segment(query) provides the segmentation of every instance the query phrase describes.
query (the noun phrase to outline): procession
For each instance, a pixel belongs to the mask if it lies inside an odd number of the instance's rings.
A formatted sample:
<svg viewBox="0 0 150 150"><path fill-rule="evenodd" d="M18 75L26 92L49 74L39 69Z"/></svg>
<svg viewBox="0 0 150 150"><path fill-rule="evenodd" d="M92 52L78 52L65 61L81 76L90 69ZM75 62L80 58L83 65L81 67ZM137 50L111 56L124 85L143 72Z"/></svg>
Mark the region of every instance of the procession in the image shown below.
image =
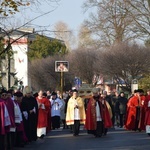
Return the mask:
<svg viewBox="0 0 150 150"><path fill-rule="evenodd" d="M143 90L141 89L134 90L134 93L127 99L123 91L114 93L107 93L107 91L100 93L99 89L95 87L91 89L91 95L87 97L80 97L78 89L72 89L68 92L66 91L61 95L60 91L43 91L41 90L35 93L34 94L32 90L28 85L22 91L18 90L15 91L2 89L0 93L1 93L0 104L0 120L1 124L0 129L0 150L13 150L13 148L18 147L23 148L27 145L39 139L44 139L47 134L52 131L57 130L61 127L68 130L68 133L72 134L73 137L77 137L80 136L80 127L83 126L84 130L89 134L93 136L93 138L102 138L103 136L107 136L110 128L114 128L115 125L119 128L123 128L128 131L142 132L143 131L145 132L145 136L150 135L150 90L147 90L147 94L145 96Z"/></svg>
<svg viewBox="0 0 150 150"><path fill-rule="evenodd" d="M75 1L67 0L2 0L0 3L0 150L95 150L146 150L150 149L150 47L150 0L79 0Z"/></svg>

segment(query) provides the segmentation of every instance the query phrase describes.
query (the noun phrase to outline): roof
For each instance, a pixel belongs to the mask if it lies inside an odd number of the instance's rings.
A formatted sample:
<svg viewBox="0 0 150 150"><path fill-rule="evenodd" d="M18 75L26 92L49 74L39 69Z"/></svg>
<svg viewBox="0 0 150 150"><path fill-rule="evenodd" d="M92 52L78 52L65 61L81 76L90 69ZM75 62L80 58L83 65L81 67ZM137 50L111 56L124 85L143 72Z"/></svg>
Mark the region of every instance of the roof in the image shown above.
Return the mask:
<svg viewBox="0 0 150 150"><path fill-rule="evenodd" d="M64 41L62 40L50 37L40 34L39 34L36 32L35 32L34 28L22 28L20 29L15 30L10 34L13 35L21 35L19 36L23 35L28 36L29 39L34 40L36 37L38 35L46 37L50 40L57 40L62 43L64 44Z"/></svg>

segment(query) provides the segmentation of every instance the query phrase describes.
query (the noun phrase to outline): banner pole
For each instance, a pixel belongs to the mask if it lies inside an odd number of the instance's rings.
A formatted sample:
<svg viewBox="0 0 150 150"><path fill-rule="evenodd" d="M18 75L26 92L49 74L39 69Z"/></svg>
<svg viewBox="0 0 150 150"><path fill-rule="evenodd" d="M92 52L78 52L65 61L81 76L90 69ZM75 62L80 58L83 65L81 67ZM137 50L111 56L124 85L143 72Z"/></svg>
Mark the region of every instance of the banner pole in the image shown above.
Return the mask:
<svg viewBox="0 0 150 150"><path fill-rule="evenodd" d="M64 80L63 82L64 76L63 78L64 74L61 70L61 96L63 96L63 88L64 84L63 86Z"/></svg>

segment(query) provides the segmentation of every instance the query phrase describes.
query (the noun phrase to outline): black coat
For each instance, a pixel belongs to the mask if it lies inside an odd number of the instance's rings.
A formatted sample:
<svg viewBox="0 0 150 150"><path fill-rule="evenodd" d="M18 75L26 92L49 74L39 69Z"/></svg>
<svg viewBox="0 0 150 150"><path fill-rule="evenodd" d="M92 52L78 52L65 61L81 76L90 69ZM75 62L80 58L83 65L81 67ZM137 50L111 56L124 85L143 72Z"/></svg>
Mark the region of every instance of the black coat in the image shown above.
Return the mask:
<svg viewBox="0 0 150 150"><path fill-rule="evenodd" d="M28 115L28 119L24 119L26 118L23 116L23 120L25 132L27 137L29 141L35 141L37 138L37 129L38 113L38 106L37 102L35 98L31 96L32 97L25 97L27 96L23 97L21 104L22 113L23 111L27 111ZM30 113L30 109L31 111L34 107L36 109L36 113Z"/></svg>
<svg viewBox="0 0 150 150"><path fill-rule="evenodd" d="M128 101L127 98L123 97L119 97L117 101L116 102L116 110L118 110L118 113L121 114L126 114L127 104Z"/></svg>

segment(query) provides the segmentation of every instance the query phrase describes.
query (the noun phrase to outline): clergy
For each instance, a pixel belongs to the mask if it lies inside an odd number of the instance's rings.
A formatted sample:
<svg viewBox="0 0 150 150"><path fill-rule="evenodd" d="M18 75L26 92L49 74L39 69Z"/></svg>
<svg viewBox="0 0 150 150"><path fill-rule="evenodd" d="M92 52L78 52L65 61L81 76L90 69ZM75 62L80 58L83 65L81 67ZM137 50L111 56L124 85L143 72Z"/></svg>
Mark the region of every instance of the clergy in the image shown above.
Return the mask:
<svg viewBox="0 0 150 150"><path fill-rule="evenodd" d="M29 141L29 142L36 141L37 139L37 128L38 112L38 105L36 100L33 96L32 94L32 90L31 87L27 86L25 87L23 92L24 96L21 103L21 107L23 115L23 120L25 132L27 137Z"/></svg>
<svg viewBox="0 0 150 150"><path fill-rule="evenodd" d="M38 116L37 131L37 136L41 138L43 138L46 134L46 129L48 126L48 115L50 108L50 101L45 97L43 97L43 92L41 89L38 94L38 98L37 96L36 98L38 105Z"/></svg>
<svg viewBox="0 0 150 150"><path fill-rule="evenodd" d="M101 137L104 133L106 136L107 128L108 128L112 126L111 117L110 113L109 115L108 107L107 105L104 97L100 97L99 92L97 88L93 88L92 91L92 96L89 100L89 101L87 105L86 114L86 120L85 127L87 130L89 134L93 134L96 137Z"/></svg>
<svg viewBox="0 0 150 150"><path fill-rule="evenodd" d="M85 110L83 100L82 98L78 96L78 92L75 88L72 92L72 96L69 100L67 106L66 119L66 123L67 125L71 125L73 130L73 136L78 136L79 134L80 128L80 124L85 124Z"/></svg>

